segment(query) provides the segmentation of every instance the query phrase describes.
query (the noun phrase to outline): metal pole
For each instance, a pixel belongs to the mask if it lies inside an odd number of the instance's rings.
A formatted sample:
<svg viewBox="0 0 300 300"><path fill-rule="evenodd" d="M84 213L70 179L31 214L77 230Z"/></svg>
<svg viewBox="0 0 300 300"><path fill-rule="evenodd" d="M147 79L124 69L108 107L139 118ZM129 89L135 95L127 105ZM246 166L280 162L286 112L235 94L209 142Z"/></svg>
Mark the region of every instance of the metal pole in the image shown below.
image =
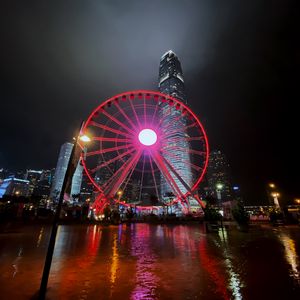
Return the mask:
<svg viewBox="0 0 300 300"><path fill-rule="evenodd" d="M221 189L217 189L216 191L217 193L217 197L219 204L219 209L222 210L223 210L223 208L221 196ZM221 229L223 232L223 216L220 212L221 218Z"/></svg>
<svg viewBox="0 0 300 300"><path fill-rule="evenodd" d="M65 191L68 180L71 175L70 173L72 162L74 158L75 150L80 132L79 132L73 146L67 168L64 178L60 195L58 203L54 217L52 227L49 243L45 261L40 287L39 294L39 299L44 300L46 295L47 289L47 285L50 271L55 244L58 227L58 223L60 215ZM80 130L82 125L81 123Z"/></svg>

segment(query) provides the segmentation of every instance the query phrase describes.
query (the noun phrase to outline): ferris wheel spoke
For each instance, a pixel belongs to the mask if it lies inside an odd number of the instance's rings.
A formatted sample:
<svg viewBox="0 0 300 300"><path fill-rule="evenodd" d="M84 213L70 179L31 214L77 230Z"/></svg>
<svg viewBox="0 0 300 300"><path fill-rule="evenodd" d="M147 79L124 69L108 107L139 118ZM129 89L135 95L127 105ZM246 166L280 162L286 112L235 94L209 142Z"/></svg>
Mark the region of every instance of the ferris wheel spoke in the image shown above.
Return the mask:
<svg viewBox="0 0 300 300"><path fill-rule="evenodd" d="M118 109L119 111L125 118L131 126L131 129L135 131L136 126L134 124L127 114L125 112L116 101L115 105Z"/></svg>
<svg viewBox="0 0 300 300"><path fill-rule="evenodd" d="M187 164L197 171L199 172L199 171L203 170L203 168L192 163L188 160L183 160L184 163ZM171 152L170 152L167 150L163 148L162 147L161 152L162 152L166 154L166 156L171 157L178 160L178 156L175 155Z"/></svg>
<svg viewBox="0 0 300 300"><path fill-rule="evenodd" d="M138 127L141 128L140 120L139 119L135 109L132 103L132 101L129 101L131 108L134 114L135 118L137 122Z"/></svg>
<svg viewBox="0 0 300 300"><path fill-rule="evenodd" d="M131 135L127 133L110 127L106 125L101 124L94 121L91 121L90 124L92 126L100 128L106 131L108 131L112 133L115 133L119 135L126 136L124 137L129 137L129 138L133 135Z"/></svg>
<svg viewBox="0 0 300 300"><path fill-rule="evenodd" d="M106 190L107 194L111 196L112 197L115 195L117 191L128 175L131 169L139 159L141 155L142 151L140 150L138 150L129 160L125 162L125 164L117 171L120 171L121 169L120 175L115 178L115 182Z"/></svg>
<svg viewBox="0 0 300 300"><path fill-rule="evenodd" d="M116 180L122 171L122 168L119 168L108 180L102 187L102 190L105 191L109 190L109 189L114 181Z"/></svg>
<svg viewBox="0 0 300 300"><path fill-rule="evenodd" d="M129 149L133 147L132 145L122 145L120 146L108 148L106 148L90 152L88 152L86 153L86 157L93 156L93 155L97 155L105 153L112 152L124 149Z"/></svg>
<svg viewBox="0 0 300 300"><path fill-rule="evenodd" d="M120 126L121 126L121 128L125 129L132 134L134 134L136 133L124 124L124 123L120 121L116 118L104 110L103 111L102 113L103 113L106 117Z"/></svg>
<svg viewBox="0 0 300 300"><path fill-rule="evenodd" d="M119 160L125 156L130 154L134 151L135 151L134 147L133 149L127 151L103 163L95 168L90 170L91 173L94 173L100 169L107 166L116 161Z"/></svg>
<svg viewBox="0 0 300 300"><path fill-rule="evenodd" d="M132 176L138 162L138 160L137 160L131 170L128 176L122 189L125 190L126 190L126 188Z"/></svg>
<svg viewBox="0 0 300 300"><path fill-rule="evenodd" d="M152 176L154 181L155 189L157 197L158 200L159 198L158 188L157 185L155 175L153 165L152 158L153 157L149 156L150 165Z"/></svg>
<svg viewBox="0 0 300 300"><path fill-rule="evenodd" d="M144 175L145 161L145 156L144 154L143 161L142 174L140 187L139 198L139 203L141 199L142 190Z"/></svg>
<svg viewBox="0 0 300 300"><path fill-rule="evenodd" d="M133 141L130 139L126 139L110 137L93 137L92 140L103 142L107 142L124 143L129 143Z"/></svg>

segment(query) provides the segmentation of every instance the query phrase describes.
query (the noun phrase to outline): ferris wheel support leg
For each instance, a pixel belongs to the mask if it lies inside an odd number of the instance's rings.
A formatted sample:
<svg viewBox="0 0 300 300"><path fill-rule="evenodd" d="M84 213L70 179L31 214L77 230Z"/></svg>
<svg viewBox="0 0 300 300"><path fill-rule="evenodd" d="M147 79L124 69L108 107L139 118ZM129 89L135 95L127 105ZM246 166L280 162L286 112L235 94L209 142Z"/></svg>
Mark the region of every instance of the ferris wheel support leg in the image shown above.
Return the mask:
<svg viewBox="0 0 300 300"><path fill-rule="evenodd" d="M201 206L203 210L204 209L206 205L205 204L200 198L198 194L195 194L194 197Z"/></svg>
<svg viewBox="0 0 300 300"><path fill-rule="evenodd" d="M191 196L195 198L202 208L205 208L205 206L203 202L196 193L194 193L188 185L176 171L173 167L163 155L162 158L168 167L180 181L186 189L190 194ZM188 200L187 202L189 203ZM189 207L190 209L190 204Z"/></svg>
<svg viewBox="0 0 300 300"><path fill-rule="evenodd" d="M153 158L158 167L164 176L165 178L169 183L169 184L175 193L175 194L179 195L179 199L185 211L186 211L186 209L185 205L187 205L183 200L184 198L182 193L180 189L173 178L169 172L162 159L161 156L156 154L156 155L153 156Z"/></svg>
<svg viewBox="0 0 300 300"><path fill-rule="evenodd" d="M124 181L128 175L130 171L135 164L139 159L142 151L139 150L134 156L123 165L120 169L122 170L120 175L119 178L117 178L115 182L109 190L107 194L111 197L114 197L119 188Z"/></svg>
<svg viewBox="0 0 300 300"><path fill-rule="evenodd" d="M98 195L93 204L92 208L95 209L96 213L96 214L100 214L104 211L103 210L108 203L108 201L104 195L103 194L99 194L101 195Z"/></svg>

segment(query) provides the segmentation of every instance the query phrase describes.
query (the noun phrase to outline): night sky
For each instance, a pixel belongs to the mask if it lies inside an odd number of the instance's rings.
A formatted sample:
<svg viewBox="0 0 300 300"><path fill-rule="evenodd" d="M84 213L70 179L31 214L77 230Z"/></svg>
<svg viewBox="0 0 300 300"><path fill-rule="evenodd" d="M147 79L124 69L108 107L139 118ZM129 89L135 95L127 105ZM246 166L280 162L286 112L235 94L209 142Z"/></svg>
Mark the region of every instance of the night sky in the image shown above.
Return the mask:
<svg viewBox="0 0 300 300"><path fill-rule="evenodd" d="M240 185L247 202L260 203L266 199L265 186L268 181L275 181L286 196L300 196L299 129L299 110L295 108L299 97L299 31L300 25L296 18L296 1L257 0L245 1L198 0L190 1L135 1L113 0L25 1L3 0L0 5L1 42L0 47L1 75L0 97L1 101L1 115L0 166L12 169L55 167L60 145L72 137L80 124L99 103L117 93L134 89L157 89L159 59L164 52L172 48L182 63L189 106L196 112L206 129L212 149L219 149L225 153L230 163L234 182Z"/></svg>

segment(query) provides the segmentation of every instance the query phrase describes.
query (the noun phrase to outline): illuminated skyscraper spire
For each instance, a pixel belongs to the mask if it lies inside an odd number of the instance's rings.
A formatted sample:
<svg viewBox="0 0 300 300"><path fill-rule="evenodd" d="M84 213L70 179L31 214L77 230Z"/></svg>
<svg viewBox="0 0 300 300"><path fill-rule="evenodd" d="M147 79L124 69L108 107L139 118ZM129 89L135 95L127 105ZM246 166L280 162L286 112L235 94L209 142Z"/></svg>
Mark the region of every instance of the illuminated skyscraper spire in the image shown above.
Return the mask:
<svg viewBox="0 0 300 300"><path fill-rule="evenodd" d="M180 100L185 103L187 103L186 98L184 84L183 74L180 61L175 53L171 50L169 50L161 57L159 71L159 91L172 96Z"/></svg>

